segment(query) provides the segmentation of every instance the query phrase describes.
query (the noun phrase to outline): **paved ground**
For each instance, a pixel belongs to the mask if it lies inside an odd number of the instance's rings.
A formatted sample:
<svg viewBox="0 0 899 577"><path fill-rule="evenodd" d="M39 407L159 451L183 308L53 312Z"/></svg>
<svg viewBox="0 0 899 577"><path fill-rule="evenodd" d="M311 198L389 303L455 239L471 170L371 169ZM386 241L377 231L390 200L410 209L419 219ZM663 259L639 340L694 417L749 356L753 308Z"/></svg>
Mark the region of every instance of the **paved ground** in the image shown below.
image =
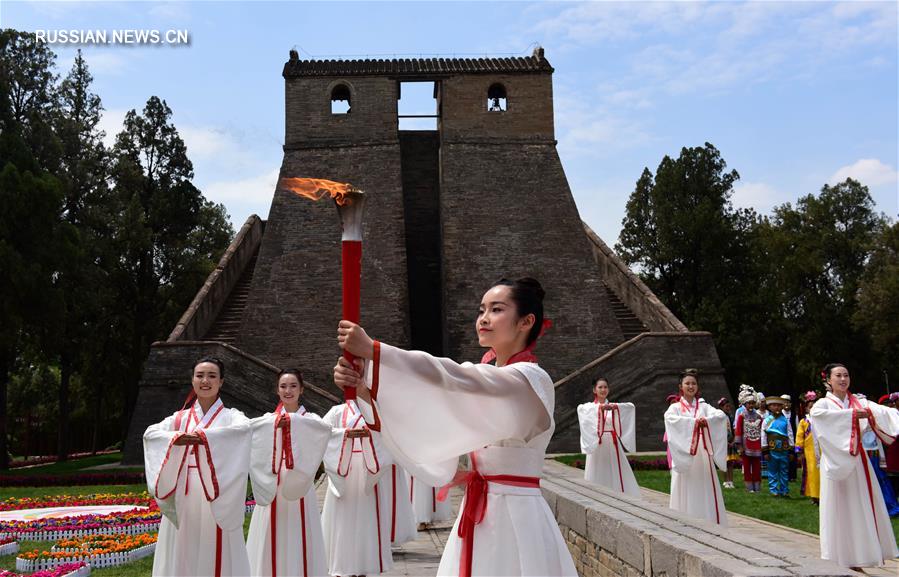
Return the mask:
<svg viewBox="0 0 899 577"><path fill-rule="evenodd" d="M436 526L426 531L421 531L416 541L394 549L394 568L383 575L392 576L407 576L426 577L435 576L443 549L453 523L448 522ZM728 512L729 525L749 530L758 535L768 535L772 541L817 556L820 551L819 539L816 535ZM899 577L899 560L890 560L885 567L864 569L867 575L890 577ZM667 508L669 498L667 494L642 488L643 498L648 502ZM461 491L454 490L451 496L455 511L457 511L461 500ZM318 487L320 506L324 498L325 482Z"/></svg>
<svg viewBox="0 0 899 577"><path fill-rule="evenodd" d="M813 534L730 512L727 512L729 526L748 530L757 535L769 535L771 542L808 553L815 556L820 555L820 542L818 536ZM893 559L882 568L865 568L865 574L869 575L899 577L899 560ZM669 502L669 495L659 492L643 488L642 492L644 500L667 507Z"/></svg>

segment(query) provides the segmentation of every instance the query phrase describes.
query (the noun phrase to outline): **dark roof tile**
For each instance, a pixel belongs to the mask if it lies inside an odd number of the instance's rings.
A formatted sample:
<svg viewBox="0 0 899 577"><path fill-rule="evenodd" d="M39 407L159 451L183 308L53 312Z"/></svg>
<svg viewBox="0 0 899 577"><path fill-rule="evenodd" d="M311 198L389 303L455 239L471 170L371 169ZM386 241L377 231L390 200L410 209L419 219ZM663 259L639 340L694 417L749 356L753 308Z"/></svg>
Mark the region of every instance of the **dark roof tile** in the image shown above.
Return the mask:
<svg viewBox="0 0 899 577"><path fill-rule="evenodd" d="M543 54L543 50L538 48L533 55L527 57L501 58L438 58L404 59L315 60L290 59L285 65L283 71L284 77L388 75L395 76L423 77L462 73L469 74L484 74L489 73L512 74L553 73L553 68Z"/></svg>

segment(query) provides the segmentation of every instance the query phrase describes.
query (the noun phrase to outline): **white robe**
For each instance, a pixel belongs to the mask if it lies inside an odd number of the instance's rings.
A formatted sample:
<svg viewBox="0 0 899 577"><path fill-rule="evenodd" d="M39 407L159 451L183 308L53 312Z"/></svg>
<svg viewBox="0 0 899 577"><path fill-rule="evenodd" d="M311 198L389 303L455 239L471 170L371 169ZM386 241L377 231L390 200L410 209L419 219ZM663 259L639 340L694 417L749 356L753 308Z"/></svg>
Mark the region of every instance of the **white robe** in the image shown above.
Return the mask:
<svg viewBox="0 0 899 577"><path fill-rule="evenodd" d="M413 541L417 538L417 525L413 511L407 474L401 466L394 463L383 474L380 481L380 490L385 501L384 509L389 516L390 527L389 531L391 543L395 545L401 545L408 542Z"/></svg>
<svg viewBox="0 0 899 577"><path fill-rule="evenodd" d="M727 414L696 398L691 405L683 399L668 406L665 415L665 427L672 459L670 505L672 509L683 512L692 517L703 519L726 526L727 521L720 482L714 466L726 472L727 430ZM707 420L708 428L698 429L695 422L701 417Z"/></svg>
<svg viewBox="0 0 899 577"><path fill-rule="evenodd" d="M247 539L247 549L253 576L292 575L321 577L327 575L327 559L316 495L313 482L331 435L331 428L316 415L306 412L302 406L298 412L291 414L281 409L282 418L289 418L290 426L287 431L275 427L275 413L269 413L251 421L252 445L250 477L256 502Z"/></svg>
<svg viewBox="0 0 899 577"><path fill-rule="evenodd" d="M548 374L535 363L521 362L500 368L485 364L458 363L417 351L406 351L378 342L375 361L367 367L366 381L372 389L373 406L359 402L370 423L381 430L381 437L396 459L419 481L442 487L455 477L459 456L470 453L477 472L485 477L501 475L540 479L547 444L553 432L554 386ZM550 576L576 576L575 566L555 520L538 487L516 485L488 480L485 518L474 527L471 576L531 575ZM437 574L441 576L459 575L463 543L458 535L462 510L448 539Z"/></svg>
<svg viewBox="0 0 899 577"><path fill-rule="evenodd" d="M332 407L323 419L332 429L331 439L325 454L325 470L328 476L328 487L323 508L322 521L331 575L375 575L389 570L393 563L390 538L389 502L379 481L384 473L389 470L393 460L389 453L381 446L378 433L372 432L371 437L351 439L345 437L346 430L368 428L354 400Z"/></svg>
<svg viewBox="0 0 899 577"><path fill-rule="evenodd" d="M250 448L249 420L239 410L224 408L219 398L205 415L197 401L190 410L185 409L148 428L144 435L145 468L149 491L155 497L163 515L154 556L153 575L164 576L246 576L250 571L243 531ZM173 441L189 430L198 432L204 441L201 445L175 446Z"/></svg>
<svg viewBox="0 0 899 577"><path fill-rule="evenodd" d="M821 454L819 464L821 477L819 529L822 558L847 567L881 566L885 560L899 556L895 538L879 484L871 463L861 445L861 436L872 427L868 419L862 419L854 432L849 395L844 402L830 392L825 397L816 401L809 416ZM855 408L871 408L878 430L874 432L889 438L899 435L899 412L866 400L854 398Z"/></svg>
<svg viewBox="0 0 899 577"><path fill-rule="evenodd" d="M408 478L413 512L416 523L424 523L429 524L447 520L452 517L452 505L449 498L442 500L437 499L438 488L421 481L410 474Z"/></svg>
<svg viewBox="0 0 899 577"><path fill-rule="evenodd" d="M633 451L635 447L635 408L633 403L618 403L610 404L613 408L604 410L601 423L597 402L583 403L577 407L581 436L581 450L586 454L585 475L586 480L632 496L640 497L640 489L624 451Z"/></svg>

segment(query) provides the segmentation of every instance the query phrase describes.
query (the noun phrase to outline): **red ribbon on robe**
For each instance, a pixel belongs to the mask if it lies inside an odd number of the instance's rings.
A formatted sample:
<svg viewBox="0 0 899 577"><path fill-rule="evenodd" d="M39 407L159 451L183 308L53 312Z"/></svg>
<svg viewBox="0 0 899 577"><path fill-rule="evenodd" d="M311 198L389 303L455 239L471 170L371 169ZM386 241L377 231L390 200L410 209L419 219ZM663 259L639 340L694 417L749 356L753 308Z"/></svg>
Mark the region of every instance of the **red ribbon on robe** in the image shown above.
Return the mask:
<svg viewBox="0 0 899 577"><path fill-rule="evenodd" d="M475 528L484 518L487 508L487 499L489 483L495 483L512 486L535 488L539 488L541 478L510 475L483 475L477 470L475 454L471 452L472 471L458 472L450 483L441 488L436 499L443 502L447 497L450 489L454 486L465 485L464 503L457 533L462 541L462 547L459 572L459 577L471 577Z"/></svg>
<svg viewBox="0 0 899 577"><path fill-rule="evenodd" d="M622 492L624 492L623 479L623 473L621 463L621 458L619 448L619 440L621 433L621 428L620 413L618 405L613 403L613 404L598 405L598 423L597 427L598 443L601 446L604 433L609 432L611 435L618 468L620 487ZM606 420L605 411L610 411L611 429L608 431L605 429Z"/></svg>
<svg viewBox="0 0 899 577"><path fill-rule="evenodd" d="M698 451L698 446L700 438L707 457L712 484L716 513L716 523L720 524L720 515L717 492L719 480L716 474L712 457L713 446L708 428L708 424L704 417L699 417L694 424L690 453L694 457ZM701 428L699 419L706 424Z"/></svg>
<svg viewBox="0 0 899 577"><path fill-rule="evenodd" d="M872 482L869 469L870 463L868 459L867 454L863 447L860 421L853 419L851 429L850 446L849 451L851 456L858 456L861 460L861 465L864 471L868 494L875 526L875 531L879 539L879 530L873 493ZM873 412L867 409L862 407L855 395L849 393L849 403L852 410L865 413L872 431L879 436L877 427Z"/></svg>

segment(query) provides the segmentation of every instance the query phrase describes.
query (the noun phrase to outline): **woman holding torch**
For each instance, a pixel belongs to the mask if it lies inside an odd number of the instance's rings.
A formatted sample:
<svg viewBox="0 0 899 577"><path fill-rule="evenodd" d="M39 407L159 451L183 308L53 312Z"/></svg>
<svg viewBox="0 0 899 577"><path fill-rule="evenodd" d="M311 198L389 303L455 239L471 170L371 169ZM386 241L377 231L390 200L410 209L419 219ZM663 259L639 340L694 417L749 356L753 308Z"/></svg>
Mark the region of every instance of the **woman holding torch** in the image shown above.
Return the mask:
<svg viewBox="0 0 899 577"><path fill-rule="evenodd" d="M454 479L459 456L469 453L473 470L456 476L453 484L466 484L465 500L441 560L438 575L545 575L549 576L576 575L574 564L553 516L540 491L539 480L546 449L553 432L554 387L550 376L538 365L533 350L540 332L549 324L543 320L544 291L537 280L526 278L513 281L501 279L483 295L475 325L480 345L491 349L479 364L459 363L418 351L405 351L371 339L360 326L345 320L340 322L337 338L342 349L368 362L363 379L361 366L341 357L333 373L339 386L358 388L358 403L372 429L376 430L393 455L418 480L440 487Z"/></svg>

